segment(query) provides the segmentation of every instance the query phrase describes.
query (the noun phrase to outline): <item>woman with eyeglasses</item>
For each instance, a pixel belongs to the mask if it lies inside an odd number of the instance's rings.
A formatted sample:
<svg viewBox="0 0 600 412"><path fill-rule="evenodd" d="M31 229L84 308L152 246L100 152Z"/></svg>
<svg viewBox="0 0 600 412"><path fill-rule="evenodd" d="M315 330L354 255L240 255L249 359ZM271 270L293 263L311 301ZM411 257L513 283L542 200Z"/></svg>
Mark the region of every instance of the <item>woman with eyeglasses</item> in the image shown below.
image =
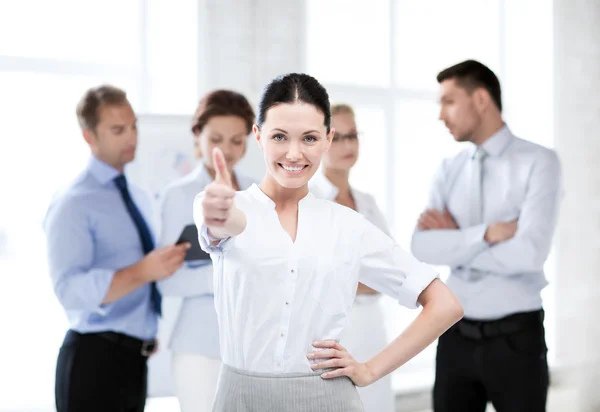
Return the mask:
<svg viewBox="0 0 600 412"><path fill-rule="evenodd" d="M344 104L331 105L331 125L335 130L330 149L324 154L320 170L309 183L310 191L317 197L327 199L348 207L362 214L369 221L389 236L390 234L385 218L371 195L352 188L349 182L350 171L356 163L359 153L359 143L354 111L351 106ZM383 314L379 303L380 293L359 282L356 296L348 324L341 342L358 361L366 361L387 345L388 341L385 331ZM366 412L393 412L395 408L390 376L388 375L373 384L357 389L362 401Z"/></svg>

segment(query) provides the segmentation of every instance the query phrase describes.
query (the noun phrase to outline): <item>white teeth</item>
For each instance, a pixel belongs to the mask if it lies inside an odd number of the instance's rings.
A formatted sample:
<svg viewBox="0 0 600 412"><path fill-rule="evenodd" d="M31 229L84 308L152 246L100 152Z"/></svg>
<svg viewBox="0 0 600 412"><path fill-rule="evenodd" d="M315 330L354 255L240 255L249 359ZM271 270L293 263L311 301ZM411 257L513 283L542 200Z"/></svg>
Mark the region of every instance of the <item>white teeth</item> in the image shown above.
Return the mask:
<svg viewBox="0 0 600 412"><path fill-rule="evenodd" d="M300 171L305 167L303 166L290 166L282 165L282 166L286 171L295 172Z"/></svg>

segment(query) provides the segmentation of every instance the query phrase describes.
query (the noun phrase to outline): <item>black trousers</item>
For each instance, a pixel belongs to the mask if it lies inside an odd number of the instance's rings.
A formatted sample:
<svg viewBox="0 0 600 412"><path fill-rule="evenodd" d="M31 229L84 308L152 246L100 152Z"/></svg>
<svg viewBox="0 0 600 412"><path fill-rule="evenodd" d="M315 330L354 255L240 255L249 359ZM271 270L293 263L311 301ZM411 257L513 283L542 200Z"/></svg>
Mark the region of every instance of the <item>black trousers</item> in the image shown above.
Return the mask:
<svg viewBox="0 0 600 412"><path fill-rule="evenodd" d="M65 338L58 357L56 373L55 396L57 412L143 412L145 406L147 387L147 358L139 352L102 338L95 334L80 334L70 330Z"/></svg>
<svg viewBox="0 0 600 412"><path fill-rule="evenodd" d="M542 314L518 331L491 337L477 336L465 333L465 329L456 325L440 337L437 349L436 376L433 394L434 412L484 412L488 401L492 403L497 412L545 412L549 380L549 375L543 318L543 312L533 312L516 316Z"/></svg>

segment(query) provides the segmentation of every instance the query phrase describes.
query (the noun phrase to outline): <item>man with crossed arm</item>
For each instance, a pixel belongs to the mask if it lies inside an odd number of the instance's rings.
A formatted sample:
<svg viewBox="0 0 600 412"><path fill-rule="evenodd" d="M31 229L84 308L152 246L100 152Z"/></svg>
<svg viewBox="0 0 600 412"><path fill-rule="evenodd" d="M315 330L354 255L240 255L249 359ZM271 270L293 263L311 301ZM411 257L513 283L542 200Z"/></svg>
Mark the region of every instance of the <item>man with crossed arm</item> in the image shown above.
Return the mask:
<svg viewBox="0 0 600 412"><path fill-rule="evenodd" d="M432 186L428 207L421 215L412 240L412 253L419 259L430 264L450 266L451 272L447 284L460 300L466 316L439 339L437 351L434 412L461 411L484 412L490 400L497 412L545 411L549 379L543 321L541 290L548 284L542 268L548 256L557 218L560 193L560 163L554 151L516 137L503 121L500 83L494 73L481 63L469 60L444 70L437 77L441 89L440 118L458 142L472 142L469 147L454 157L443 162Z"/></svg>

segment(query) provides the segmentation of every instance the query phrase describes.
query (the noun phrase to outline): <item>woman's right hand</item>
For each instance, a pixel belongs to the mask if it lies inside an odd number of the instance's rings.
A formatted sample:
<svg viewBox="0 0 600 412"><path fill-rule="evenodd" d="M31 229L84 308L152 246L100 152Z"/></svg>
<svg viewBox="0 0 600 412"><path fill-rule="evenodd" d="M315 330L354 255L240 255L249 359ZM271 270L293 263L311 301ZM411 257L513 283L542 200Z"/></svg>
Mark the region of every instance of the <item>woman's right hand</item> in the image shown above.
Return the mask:
<svg viewBox="0 0 600 412"><path fill-rule="evenodd" d="M217 228L224 227L230 217L236 191L233 188L231 176L227 168L223 154L219 148L214 148L212 155L216 173L215 180L205 187L205 196L202 202L204 221L205 225L210 228L212 227Z"/></svg>

